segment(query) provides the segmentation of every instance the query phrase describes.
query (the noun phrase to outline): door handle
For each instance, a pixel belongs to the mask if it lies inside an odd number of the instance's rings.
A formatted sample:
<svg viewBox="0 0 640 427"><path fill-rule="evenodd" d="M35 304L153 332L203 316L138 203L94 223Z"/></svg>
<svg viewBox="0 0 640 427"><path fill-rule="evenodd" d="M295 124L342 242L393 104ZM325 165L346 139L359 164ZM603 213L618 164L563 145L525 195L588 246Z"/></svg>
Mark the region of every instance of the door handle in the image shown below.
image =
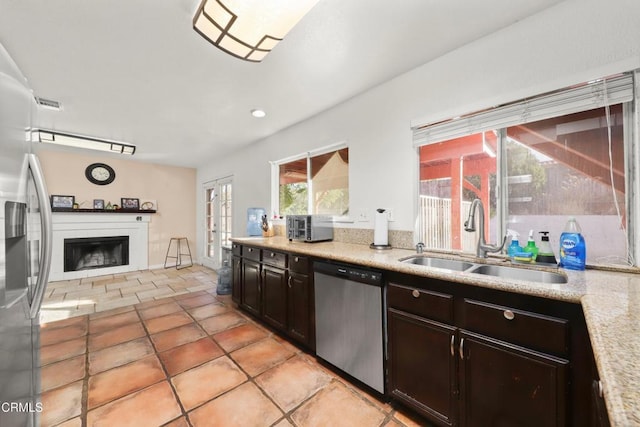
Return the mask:
<svg viewBox="0 0 640 427"><path fill-rule="evenodd" d="M39 273L32 302L30 308L30 315L32 319L37 317L43 301L45 289L48 281L51 264L52 250L52 227L51 208L47 190L41 166L39 161L35 154L28 154L29 168L31 171L36 189L40 211L40 215L42 238L42 252L39 269Z"/></svg>

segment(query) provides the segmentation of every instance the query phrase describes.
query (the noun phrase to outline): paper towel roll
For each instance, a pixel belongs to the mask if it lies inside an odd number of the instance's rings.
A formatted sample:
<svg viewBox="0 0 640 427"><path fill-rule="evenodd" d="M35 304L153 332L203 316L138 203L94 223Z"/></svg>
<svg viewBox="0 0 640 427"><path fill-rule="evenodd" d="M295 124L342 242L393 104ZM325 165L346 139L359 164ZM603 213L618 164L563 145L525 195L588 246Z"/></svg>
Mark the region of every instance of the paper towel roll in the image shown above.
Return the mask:
<svg viewBox="0 0 640 427"><path fill-rule="evenodd" d="M374 223L374 245L388 245L388 218L385 209L377 209L375 214Z"/></svg>

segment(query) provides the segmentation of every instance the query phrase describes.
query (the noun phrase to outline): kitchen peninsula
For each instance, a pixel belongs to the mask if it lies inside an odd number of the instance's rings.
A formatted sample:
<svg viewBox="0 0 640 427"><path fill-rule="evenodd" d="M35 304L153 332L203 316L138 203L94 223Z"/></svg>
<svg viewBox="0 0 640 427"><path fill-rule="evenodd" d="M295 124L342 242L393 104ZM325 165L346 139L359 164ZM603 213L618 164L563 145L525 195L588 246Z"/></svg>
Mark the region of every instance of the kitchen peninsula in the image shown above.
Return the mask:
<svg viewBox="0 0 640 427"><path fill-rule="evenodd" d="M636 369L640 354L640 337L637 332L637 325L640 320L640 274L592 270L581 272L558 270L567 276L567 283L548 284L498 278L490 276L432 268L398 261L413 255L414 251L399 249L380 251L370 250L368 246L334 242L309 244L302 242L290 242L282 237L266 238L235 238L233 243L253 247L268 251L277 251L311 258L343 262L382 270L393 274L397 273L458 283L463 285L537 297L581 305L602 386L608 414L612 426L626 427L640 424L640 375ZM504 260L491 258L486 262L505 264ZM470 261L478 262L477 258Z"/></svg>

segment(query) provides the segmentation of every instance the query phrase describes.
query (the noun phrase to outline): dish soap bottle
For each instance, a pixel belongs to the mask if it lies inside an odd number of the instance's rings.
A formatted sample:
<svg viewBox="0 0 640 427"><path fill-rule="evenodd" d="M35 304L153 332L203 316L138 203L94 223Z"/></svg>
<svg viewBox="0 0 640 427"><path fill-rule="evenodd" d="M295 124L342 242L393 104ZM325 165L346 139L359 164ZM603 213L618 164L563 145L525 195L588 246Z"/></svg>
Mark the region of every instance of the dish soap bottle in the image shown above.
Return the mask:
<svg viewBox="0 0 640 427"><path fill-rule="evenodd" d="M542 231L538 233L542 235L541 240L537 257L537 262L541 263L552 264L557 264L557 262L549 241L548 231Z"/></svg>
<svg viewBox="0 0 640 427"><path fill-rule="evenodd" d="M522 252L523 248L519 245L519 241L518 239L519 233L513 230L508 230L507 234L511 236L512 237L511 242L511 243L507 249L507 253L510 259L514 260L513 259L517 253Z"/></svg>
<svg viewBox="0 0 640 427"><path fill-rule="evenodd" d="M572 270L584 270L586 265L586 243L584 238L581 233L581 228L574 217L570 217L560 238L560 259L559 266Z"/></svg>
<svg viewBox="0 0 640 427"><path fill-rule="evenodd" d="M538 252L538 248L535 243L535 241L533 237L533 230L530 230L527 244L523 249L524 252L531 253L532 255L532 262L535 262L537 257Z"/></svg>

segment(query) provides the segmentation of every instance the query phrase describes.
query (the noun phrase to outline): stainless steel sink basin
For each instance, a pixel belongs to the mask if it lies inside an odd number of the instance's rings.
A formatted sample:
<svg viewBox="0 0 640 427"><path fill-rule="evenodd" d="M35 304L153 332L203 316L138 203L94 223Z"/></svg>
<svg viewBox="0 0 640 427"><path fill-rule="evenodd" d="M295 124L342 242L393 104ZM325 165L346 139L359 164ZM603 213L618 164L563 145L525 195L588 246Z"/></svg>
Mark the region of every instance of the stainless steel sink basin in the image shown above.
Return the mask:
<svg viewBox="0 0 640 427"><path fill-rule="evenodd" d="M545 271L527 269L493 265L479 265L474 268L467 271L470 273L480 274L509 279L530 281L546 283L567 283L567 278L561 274Z"/></svg>
<svg viewBox="0 0 640 427"><path fill-rule="evenodd" d="M407 263L426 266L451 270L456 271L464 271L474 266L474 263L459 260L445 259L441 258L437 258L422 256L415 256L401 260L402 262Z"/></svg>

